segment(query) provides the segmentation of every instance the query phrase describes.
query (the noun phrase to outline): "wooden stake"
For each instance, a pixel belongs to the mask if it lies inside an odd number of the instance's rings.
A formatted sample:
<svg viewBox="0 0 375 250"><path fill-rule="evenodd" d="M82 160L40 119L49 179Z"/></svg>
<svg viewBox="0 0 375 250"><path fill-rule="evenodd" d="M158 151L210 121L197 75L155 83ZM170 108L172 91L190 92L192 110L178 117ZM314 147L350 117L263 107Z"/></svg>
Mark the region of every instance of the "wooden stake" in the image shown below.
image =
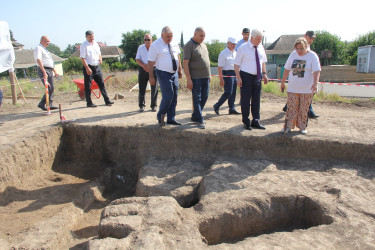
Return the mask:
<svg viewBox="0 0 375 250"><path fill-rule="evenodd" d="M18 81L17 77L15 74L15 79L21 93L23 99L26 104L27 102L24 95L20 85Z"/></svg>
<svg viewBox="0 0 375 250"><path fill-rule="evenodd" d="M10 81L11 85L12 101L13 105L15 105L17 101L15 84L14 77L14 72L9 72Z"/></svg>

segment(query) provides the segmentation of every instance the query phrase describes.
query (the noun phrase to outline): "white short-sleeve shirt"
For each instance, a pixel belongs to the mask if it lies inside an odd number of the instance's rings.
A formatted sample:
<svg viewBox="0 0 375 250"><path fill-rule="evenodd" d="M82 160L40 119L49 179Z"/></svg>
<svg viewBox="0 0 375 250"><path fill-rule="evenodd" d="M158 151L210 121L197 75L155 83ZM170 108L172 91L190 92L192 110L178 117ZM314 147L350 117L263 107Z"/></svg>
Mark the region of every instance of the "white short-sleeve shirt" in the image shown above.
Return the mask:
<svg viewBox="0 0 375 250"><path fill-rule="evenodd" d="M154 61L155 65L158 70L165 71L170 73L174 73L171 56L168 46L169 45L165 43L161 37L151 44L148 54L148 61ZM179 59L180 49L178 44L173 41L170 43L172 52L175 59L176 60L177 68L178 70L179 64Z"/></svg>
<svg viewBox="0 0 375 250"><path fill-rule="evenodd" d="M227 48L226 48L219 54L218 61L218 67L222 67L224 71L225 70L234 70L234 62L236 55L236 51L231 51Z"/></svg>
<svg viewBox="0 0 375 250"><path fill-rule="evenodd" d="M88 65L97 66L100 64L99 57L101 54L100 48L97 42L93 41L92 45L91 42L90 44L87 40L83 42L80 47L80 57L85 59Z"/></svg>
<svg viewBox="0 0 375 250"><path fill-rule="evenodd" d="M39 44L34 50L34 58L36 62L38 58L39 59L40 59L44 67L54 68L54 62L51 55L47 49L46 47L45 47L41 44Z"/></svg>
<svg viewBox="0 0 375 250"><path fill-rule="evenodd" d="M311 89L313 82L313 72L320 71L321 69L319 58L315 52L311 51L300 57L297 52L293 51L290 55L285 65L285 69L290 70L289 77L289 81L288 85L287 92L298 93L314 93Z"/></svg>
<svg viewBox="0 0 375 250"><path fill-rule="evenodd" d="M147 64L148 62L148 51L145 45L146 44L143 44L139 46L136 54L136 59L138 59L142 61L143 63Z"/></svg>
<svg viewBox="0 0 375 250"><path fill-rule="evenodd" d="M249 41L238 48L234 64L240 66L240 70L253 75L257 75L257 70L256 61L255 50L254 46L250 41ZM268 61L267 60L266 54L264 48L260 43L257 47L257 49L260 63L261 67L263 62L264 63Z"/></svg>

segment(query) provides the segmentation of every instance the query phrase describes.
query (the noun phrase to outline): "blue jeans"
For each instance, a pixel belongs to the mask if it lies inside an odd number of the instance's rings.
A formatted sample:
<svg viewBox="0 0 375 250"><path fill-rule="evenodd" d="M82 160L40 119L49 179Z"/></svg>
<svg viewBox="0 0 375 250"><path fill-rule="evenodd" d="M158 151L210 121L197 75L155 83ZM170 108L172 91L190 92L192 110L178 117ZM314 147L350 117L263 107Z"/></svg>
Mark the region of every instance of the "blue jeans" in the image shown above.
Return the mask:
<svg viewBox="0 0 375 250"><path fill-rule="evenodd" d="M237 87L237 79L234 77L224 77L224 92L221 97L215 105L214 104L215 109L218 109L227 99L228 101L229 110L233 111L235 108L234 104L235 102ZM223 70L223 75L226 76L235 76L235 71L233 70Z"/></svg>
<svg viewBox="0 0 375 250"><path fill-rule="evenodd" d="M167 122L175 121L175 113L177 102L178 91L179 87L178 76L177 72L175 73L171 73L163 71L157 69L157 77L160 87L162 95L162 98L159 106L159 110L157 114L157 119L161 121L161 115L167 114Z"/></svg>
<svg viewBox="0 0 375 250"><path fill-rule="evenodd" d="M203 121L202 111L205 105L208 98L209 92L209 78L202 78L198 79L192 79L193 85L192 93L193 99L193 105L194 109L192 115L192 120L202 123Z"/></svg>

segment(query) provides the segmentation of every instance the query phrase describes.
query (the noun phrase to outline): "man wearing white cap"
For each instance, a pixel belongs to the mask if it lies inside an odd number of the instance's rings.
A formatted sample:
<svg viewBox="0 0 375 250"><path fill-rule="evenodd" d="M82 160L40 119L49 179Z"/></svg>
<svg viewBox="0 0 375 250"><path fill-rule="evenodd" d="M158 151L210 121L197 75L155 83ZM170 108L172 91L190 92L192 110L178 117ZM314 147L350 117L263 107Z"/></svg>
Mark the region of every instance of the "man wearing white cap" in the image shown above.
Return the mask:
<svg viewBox="0 0 375 250"><path fill-rule="evenodd" d="M234 62L236 55L235 47L237 43L236 39L232 37L228 37L227 43L227 47L219 54L218 61L218 71L220 79L220 84L224 89L224 93L218 101L213 107L216 114L219 115L219 109L222 104L228 99L229 114L241 114L235 108L234 104L235 102L237 86L237 82L236 75L234 69Z"/></svg>

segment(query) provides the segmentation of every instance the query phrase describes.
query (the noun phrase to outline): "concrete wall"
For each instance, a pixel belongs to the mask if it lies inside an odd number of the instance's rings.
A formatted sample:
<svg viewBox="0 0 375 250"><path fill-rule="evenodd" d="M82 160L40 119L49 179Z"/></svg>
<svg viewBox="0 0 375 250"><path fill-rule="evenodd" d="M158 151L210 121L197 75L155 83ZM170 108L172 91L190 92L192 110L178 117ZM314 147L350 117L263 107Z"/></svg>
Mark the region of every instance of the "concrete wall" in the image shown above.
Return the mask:
<svg viewBox="0 0 375 250"><path fill-rule="evenodd" d="M62 62L57 63L55 65L55 69L58 74L62 76L63 74L63 69Z"/></svg>
<svg viewBox="0 0 375 250"><path fill-rule="evenodd" d="M322 69L320 77L320 81L323 82L332 82L336 83L353 82L375 82L375 73L357 73L356 70L356 66L344 65L331 65L329 66L322 66Z"/></svg>

